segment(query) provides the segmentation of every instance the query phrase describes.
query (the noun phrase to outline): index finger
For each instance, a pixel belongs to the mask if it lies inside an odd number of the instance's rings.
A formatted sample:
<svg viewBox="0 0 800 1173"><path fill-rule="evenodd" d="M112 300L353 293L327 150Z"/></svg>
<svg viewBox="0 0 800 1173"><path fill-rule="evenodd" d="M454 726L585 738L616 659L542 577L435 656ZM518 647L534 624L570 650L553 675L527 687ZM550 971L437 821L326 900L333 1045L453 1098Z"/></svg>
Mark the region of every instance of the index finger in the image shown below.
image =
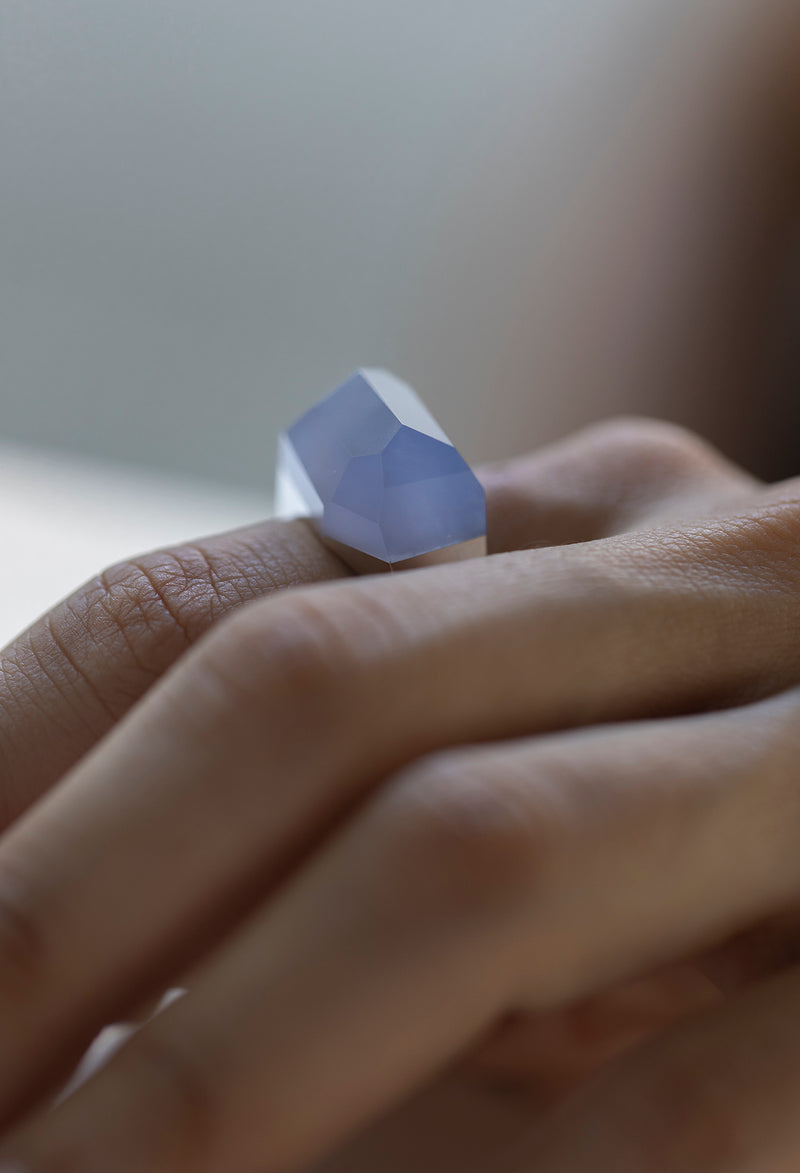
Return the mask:
<svg viewBox="0 0 800 1173"><path fill-rule="evenodd" d="M87 752L138 701L164 672L223 615L251 600L290 587L348 576L345 564L322 544L307 521L289 521L270 521L126 560L99 574L50 611L0 654L0 829L9 825Z"/></svg>
<svg viewBox="0 0 800 1173"><path fill-rule="evenodd" d="M252 600L286 588L347 576L347 567L320 542L310 524L304 521L272 521L130 559L98 575L35 624L0 656L0 831L22 813L103 737L195 641L228 612ZM665 511L687 509L687 500L733 499L753 492L754 482L689 433L654 421L622 420L593 427L530 456L479 471L486 490L491 552L589 541L624 530L649 526Z"/></svg>
<svg viewBox="0 0 800 1173"><path fill-rule="evenodd" d="M785 638L795 616L799 566L786 552L795 547L800 517L795 503L717 525L545 551L530 551L374 580L328 584L252 605L202 642L112 736L5 837L0 854L0 972L3 1048L0 1057L0 1110L15 1111L68 1064L79 1042L176 978L290 873L388 774L435 749L611 720L729 705L743 698L774 692L797 680L798 651Z"/></svg>

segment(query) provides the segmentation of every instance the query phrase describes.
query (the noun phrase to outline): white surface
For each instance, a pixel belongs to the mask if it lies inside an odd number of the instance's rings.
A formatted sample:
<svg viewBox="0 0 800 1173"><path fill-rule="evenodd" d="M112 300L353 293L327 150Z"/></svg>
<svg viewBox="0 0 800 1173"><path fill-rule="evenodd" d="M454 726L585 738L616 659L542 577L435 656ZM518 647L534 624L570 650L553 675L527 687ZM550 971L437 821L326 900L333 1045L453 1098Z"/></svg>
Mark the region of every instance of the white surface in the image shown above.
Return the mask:
<svg viewBox="0 0 800 1173"><path fill-rule="evenodd" d="M269 497L226 486L174 477L107 462L72 459L45 451L0 445L0 554L4 571L0 579L0 646L72 589L110 563L154 547L245 524L270 514Z"/></svg>

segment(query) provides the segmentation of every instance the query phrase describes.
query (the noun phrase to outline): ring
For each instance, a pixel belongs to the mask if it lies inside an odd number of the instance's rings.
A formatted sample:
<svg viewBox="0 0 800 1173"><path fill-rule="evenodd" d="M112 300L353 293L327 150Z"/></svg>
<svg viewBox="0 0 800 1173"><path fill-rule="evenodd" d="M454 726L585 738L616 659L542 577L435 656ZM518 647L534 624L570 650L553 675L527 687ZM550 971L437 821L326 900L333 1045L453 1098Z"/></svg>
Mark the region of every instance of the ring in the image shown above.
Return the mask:
<svg viewBox="0 0 800 1173"><path fill-rule="evenodd" d="M309 517L322 540L358 573L392 571L486 555L486 495L476 476L411 387L384 370L359 370L305 413L279 437L276 482L276 514L281 517Z"/></svg>

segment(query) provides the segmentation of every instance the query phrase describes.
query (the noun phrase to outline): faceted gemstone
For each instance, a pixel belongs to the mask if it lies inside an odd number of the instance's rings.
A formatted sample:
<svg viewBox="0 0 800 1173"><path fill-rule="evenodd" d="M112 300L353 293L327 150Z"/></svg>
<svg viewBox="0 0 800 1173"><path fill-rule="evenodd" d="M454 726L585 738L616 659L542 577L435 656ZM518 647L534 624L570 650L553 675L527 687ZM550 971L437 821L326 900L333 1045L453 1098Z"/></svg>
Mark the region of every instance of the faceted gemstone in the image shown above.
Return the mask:
<svg viewBox="0 0 800 1173"><path fill-rule="evenodd" d="M386 371L360 370L315 405L280 436L275 508L281 517L306 515L314 519L321 536L346 555L349 550L391 568L448 547L474 554L486 533L485 495L481 484L413 390Z"/></svg>

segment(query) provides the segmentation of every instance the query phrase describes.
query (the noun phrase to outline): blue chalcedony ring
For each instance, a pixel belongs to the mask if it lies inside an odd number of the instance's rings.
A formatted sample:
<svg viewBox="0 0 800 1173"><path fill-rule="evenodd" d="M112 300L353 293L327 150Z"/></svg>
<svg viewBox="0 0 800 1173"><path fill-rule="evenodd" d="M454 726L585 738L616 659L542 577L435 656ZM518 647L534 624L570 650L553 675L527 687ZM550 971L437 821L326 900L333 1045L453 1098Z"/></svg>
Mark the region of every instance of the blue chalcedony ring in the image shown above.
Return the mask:
<svg viewBox="0 0 800 1173"><path fill-rule="evenodd" d="M486 507L483 486L411 387L384 370L359 370L305 413L280 436L276 482L276 513L283 518L303 516L311 519L323 541L358 572L391 571L484 555L486 551Z"/></svg>

